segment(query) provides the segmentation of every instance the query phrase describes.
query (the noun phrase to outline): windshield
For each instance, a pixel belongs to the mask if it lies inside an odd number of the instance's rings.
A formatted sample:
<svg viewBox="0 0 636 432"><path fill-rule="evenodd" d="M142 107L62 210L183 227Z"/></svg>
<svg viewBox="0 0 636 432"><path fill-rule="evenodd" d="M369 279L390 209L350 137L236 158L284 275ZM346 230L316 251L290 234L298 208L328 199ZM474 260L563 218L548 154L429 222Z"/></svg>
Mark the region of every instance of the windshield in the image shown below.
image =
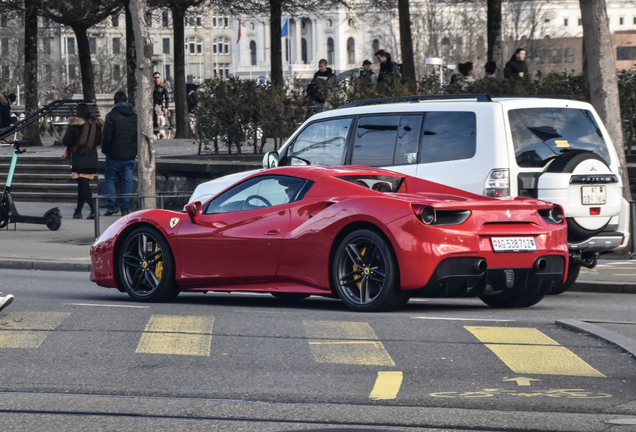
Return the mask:
<svg viewBox="0 0 636 432"><path fill-rule="evenodd" d="M594 152L608 162L610 158L603 136L590 111L586 110L563 108L530 108L524 109L510 110L508 113L517 164L521 167L543 167L552 159L568 151L577 150L586 150Z"/></svg>

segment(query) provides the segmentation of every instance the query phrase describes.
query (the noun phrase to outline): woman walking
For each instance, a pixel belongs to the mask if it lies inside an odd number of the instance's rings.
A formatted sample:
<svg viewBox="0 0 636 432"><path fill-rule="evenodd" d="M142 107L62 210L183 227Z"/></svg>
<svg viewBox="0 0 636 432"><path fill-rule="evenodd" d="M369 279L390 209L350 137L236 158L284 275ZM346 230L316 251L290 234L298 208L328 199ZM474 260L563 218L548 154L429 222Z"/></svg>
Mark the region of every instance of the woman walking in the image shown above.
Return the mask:
<svg viewBox="0 0 636 432"><path fill-rule="evenodd" d="M97 147L101 146L102 138L103 120L94 117L86 104L81 103L76 106L77 116L68 119L68 128L62 143L69 148L72 177L78 182L78 192L77 207L73 215L73 219L82 219L81 212L85 202L89 204L91 211L86 219L95 219L95 209L89 181L93 179L97 169Z"/></svg>

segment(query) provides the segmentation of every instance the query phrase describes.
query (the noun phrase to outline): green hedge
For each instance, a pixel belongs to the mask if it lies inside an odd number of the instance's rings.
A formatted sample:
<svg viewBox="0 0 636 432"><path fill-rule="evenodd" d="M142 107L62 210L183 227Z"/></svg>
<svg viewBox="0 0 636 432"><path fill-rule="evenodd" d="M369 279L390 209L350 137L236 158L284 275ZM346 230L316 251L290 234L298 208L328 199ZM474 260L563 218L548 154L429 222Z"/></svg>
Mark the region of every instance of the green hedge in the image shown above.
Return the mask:
<svg viewBox="0 0 636 432"><path fill-rule="evenodd" d="M295 130L299 125L317 111L307 104L305 88L295 89L288 88L274 89L270 84L259 86L253 81L231 78L227 80L208 80L199 88L196 114L195 129L200 142L200 149L204 145L216 153L223 149L231 153L247 152L262 153L267 139L276 139L276 147ZM436 74L423 77L418 83L414 91L398 80L374 87L367 79L353 76L341 81L331 80L318 82L317 93L334 108L363 99L413 95L456 94L488 94L492 96L535 95L570 95L579 100L590 101L587 76L564 73L538 74L521 79L509 80L481 79L471 83L461 80L442 87ZM626 154L636 153L636 72L625 71L619 74L619 88L621 112L623 120Z"/></svg>

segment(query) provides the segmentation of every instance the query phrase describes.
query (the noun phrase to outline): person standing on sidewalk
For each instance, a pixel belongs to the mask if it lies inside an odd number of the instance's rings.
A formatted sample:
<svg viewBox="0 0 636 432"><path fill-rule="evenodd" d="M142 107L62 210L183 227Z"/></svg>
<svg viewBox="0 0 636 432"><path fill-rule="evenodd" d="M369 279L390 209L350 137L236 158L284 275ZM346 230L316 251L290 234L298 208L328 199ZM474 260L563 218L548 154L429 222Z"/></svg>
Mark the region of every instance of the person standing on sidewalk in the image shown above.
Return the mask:
<svg viewBox="0 0 636 432"><path fill-rule="evenodd" d="M160 106L160 108L163 112L164 115L167 119L170 99L169 91L165 83L161 80L161 76L159 72L155 72L153 75L154 79L153 100L153 107ZM158 125L157 113L153 109L153 125L156 130Z"/></svg>
<svg viewBox="0 0 636 432"><path fill-rule="evenodd" d="M95 209L89 181L93 179L97 171L98 156L97 149L102 143L102 132L105 121L94 117L86 104L80 102L77 106L77 117L69 117L67 131L63 139L63 144L69 149L72 177L78 182L78 190L77 207L73 215L73 219L81 219L84 203L88 203L91 210L87 219L95 219Z"/></svg>
<svg viewBox="0 0 636 432"><path fill-rule="evenodd" d="M136 164L135 160L137 153L137 116L128 100L127 96L124 92L120 91L114 94L115 107L106 116L103 134L102 153L106 155L105 176L104 186L106 194L109 195L108 207L104 215L109 216L119 211L115 198L116 192L115 183L118 173L122 179L122 191L123 197L121 201L121 215L128 215L133 187L133 175Z"/></svg>
<svg viewBox="0 0 636 432"><path fill-rule="evenodd" d="M9 295L2 297L0 297L0 311L1 311L6 307L10 305L13 301L14 300L14 296L10 294Z"/></svg>

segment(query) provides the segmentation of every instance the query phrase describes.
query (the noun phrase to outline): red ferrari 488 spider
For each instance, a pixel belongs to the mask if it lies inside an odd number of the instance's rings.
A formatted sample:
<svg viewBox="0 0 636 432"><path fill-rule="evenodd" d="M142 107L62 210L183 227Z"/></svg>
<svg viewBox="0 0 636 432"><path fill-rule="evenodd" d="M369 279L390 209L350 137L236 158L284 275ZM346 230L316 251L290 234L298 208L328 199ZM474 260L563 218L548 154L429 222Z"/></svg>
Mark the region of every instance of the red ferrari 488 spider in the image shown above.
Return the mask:
<svg viewBox="0 0 636 432"><path fill-rule="evenodd" d="M568 262L567 231L561 207L535 199L521 198L506 201L477 195L409 176L379 169L362 167L282 167L257 173L235 184L205 203L195 202L188 205L185 212L161 210L142 210L121 218L105 231L91 249L92 269L91 280L104 287L114 287L140 301L165 301L173 299L182 291L237 291L268 292L281 299L300 299L313 295L336 296L354 311L380 311L400 308L412 297L459 297L476 296L492 307L529 307L540 301L553 285L563 283Z"/></svg>

